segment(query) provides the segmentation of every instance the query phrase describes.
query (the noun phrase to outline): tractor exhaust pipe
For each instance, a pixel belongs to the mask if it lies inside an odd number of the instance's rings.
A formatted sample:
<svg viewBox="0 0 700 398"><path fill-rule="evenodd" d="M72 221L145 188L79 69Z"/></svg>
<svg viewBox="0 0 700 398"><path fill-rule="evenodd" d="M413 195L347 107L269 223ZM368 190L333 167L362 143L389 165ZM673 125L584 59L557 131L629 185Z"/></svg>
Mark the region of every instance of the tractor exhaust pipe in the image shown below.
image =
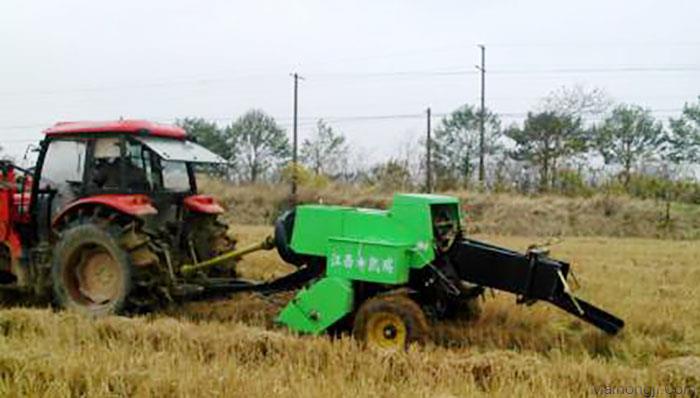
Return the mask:
<svg viewBox="0 0 700 398"><path fill-rule="evenodd" d="M464 239L453 244L448 254L448 258L460 278L471 283L513 293L518 296L518 303L533 303L538 300L547 301L585 321L612 335L617 334L624 326L624 321L609 313L573 295L566 281L570 267L569 263L548 258L545 251L530 250L525 254L474 240Z"/></svg>

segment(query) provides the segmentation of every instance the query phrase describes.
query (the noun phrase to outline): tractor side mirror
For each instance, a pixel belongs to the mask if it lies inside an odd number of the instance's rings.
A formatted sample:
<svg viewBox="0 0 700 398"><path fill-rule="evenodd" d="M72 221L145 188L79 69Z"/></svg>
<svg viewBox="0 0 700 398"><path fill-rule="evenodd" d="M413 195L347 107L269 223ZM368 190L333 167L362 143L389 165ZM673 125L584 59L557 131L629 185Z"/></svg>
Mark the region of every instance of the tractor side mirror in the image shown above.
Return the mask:
<svg viewBox="0 0 700 398"><path fill-rule="evenodd" d="M23 159L24 160L26 161L30 152L35 153L39 152L40 151L40 147L35 144L32 143L28 145L27 146L24 152Z"/></svg>

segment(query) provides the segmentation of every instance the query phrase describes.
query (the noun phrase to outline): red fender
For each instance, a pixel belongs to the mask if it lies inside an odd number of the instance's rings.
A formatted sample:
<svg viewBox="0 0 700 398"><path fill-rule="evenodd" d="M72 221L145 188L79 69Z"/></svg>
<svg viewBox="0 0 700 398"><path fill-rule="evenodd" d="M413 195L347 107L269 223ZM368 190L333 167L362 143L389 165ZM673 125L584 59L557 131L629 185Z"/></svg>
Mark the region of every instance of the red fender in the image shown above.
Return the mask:
<svg viewBox="0 0 700 398"><path fill-rule="evenodd" d="M212 196L208 195L193 195L185 198L183 202L185 208L192 212L208 214L220 214L224 212L223 208Z"/></svg>
<svg viewBox="0 0 700 398"><path fill-rule="evenodd" d="M52 222L53 227L58 225L64 217L75 209L88 205L101 205L112 208L123 213L134 216L141 216L157 214L157 209L153 206L149 197L142 194L106 194L104 195L98 195L77 200L65 208L56 216Z"/></svg>

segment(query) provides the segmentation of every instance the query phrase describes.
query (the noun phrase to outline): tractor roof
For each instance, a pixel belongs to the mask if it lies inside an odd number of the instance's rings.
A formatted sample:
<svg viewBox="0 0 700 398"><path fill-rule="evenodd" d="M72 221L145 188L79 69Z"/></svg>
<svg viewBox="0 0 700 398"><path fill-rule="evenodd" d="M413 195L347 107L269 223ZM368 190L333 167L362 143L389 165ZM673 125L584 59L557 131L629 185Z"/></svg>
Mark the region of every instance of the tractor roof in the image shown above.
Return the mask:
<svg viewBox="0 0 700 398"><path fill-rule="evenodd" d="M160 137L178 139L185 139L186 133L184 129L176 126L160 124L143 120L119 120L117 121L88 121L66 122L60 122L49 128L43 131L48 136L53 136L72 135L86 133L121 133Z"/></svg>

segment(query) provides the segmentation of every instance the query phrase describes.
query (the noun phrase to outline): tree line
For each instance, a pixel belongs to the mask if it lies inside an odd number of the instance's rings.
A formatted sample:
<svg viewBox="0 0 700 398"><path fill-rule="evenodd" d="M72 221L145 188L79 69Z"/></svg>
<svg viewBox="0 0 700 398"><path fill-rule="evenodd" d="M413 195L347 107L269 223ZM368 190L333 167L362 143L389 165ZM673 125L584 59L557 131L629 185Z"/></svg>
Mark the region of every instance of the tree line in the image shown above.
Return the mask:
<svg viewBox="0 0 700 398"><path fill-rule="evenodd" d="M185 129L190 137L228 161L228 165L222 171L230 179L244 183L254 183L272 181L283 177L285 168L289 168L292 151L290 141L284 129L279 126L273 117L258 109L253 109L241 116L229 125L224 127L202 118L187 118L179 120L175 123ZM349 145L344 134L338 132L323 120L318 120L313 137L302 140L299 154L300 162L314 174L336 178L349 169L348 158Z"/></svg>
<svg viewBox="0 0 700 398"><path fill-rule="evenodd" d="M476 181L476 175L480 154L479 130L482 114L475 106L465 104L441 119L433 133L431 163L436 190L471 188L530 192L588 190L607 184L631 191L639 181L658 180L675 183L679 181L693 186L700 202L700 189L692 172L700 163L700 96L695 103L686 103L680 114L665 121L656 118L651 110L635 104L614 104L602 90L577 87L563 87L544 97L535 110L528 112L523 122L506 125L497 114L487 109L483 115L485 132L484 156L487 160L487 173L485 181ZM187 118L177 122L202 144L228 160L227 177L240 182L280 181L289 167L291 151L288 135L271 116L260 110L250 110L229 125L223 127L200 118ZM412 147L386 161L365 168L351 160L352 149L345 135L323 120L319 120L311 137L301 142L299 158L305 172L331 180L381 185L389 189L425 189L425 139L411 143Z"/></svg>

